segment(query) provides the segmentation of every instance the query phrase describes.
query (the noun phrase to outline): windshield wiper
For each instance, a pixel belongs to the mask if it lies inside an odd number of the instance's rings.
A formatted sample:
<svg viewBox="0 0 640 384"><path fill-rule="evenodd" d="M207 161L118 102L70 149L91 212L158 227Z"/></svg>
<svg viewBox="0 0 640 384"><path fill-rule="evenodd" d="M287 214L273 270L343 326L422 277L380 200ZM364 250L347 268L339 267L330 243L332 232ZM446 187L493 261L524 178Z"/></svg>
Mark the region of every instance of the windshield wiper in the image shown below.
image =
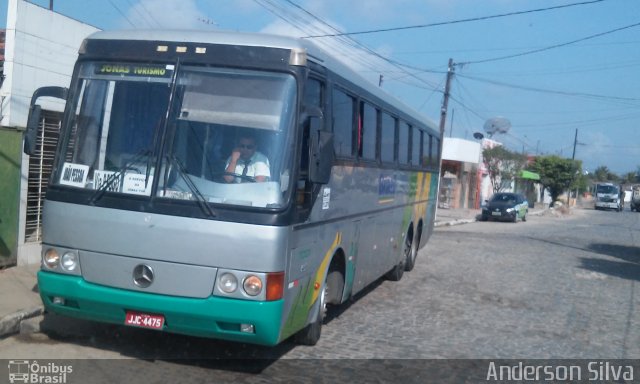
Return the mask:
<svg viewBox="0 0 640 384"><path fill-rule="evenodd" d="M217 215L204 196L197 187L191 178L186 171L183 164L180 161L175 155L166 155L169 159L170 164L175 164L179 174L185 182L187 186L196 198L196 200L202 211L210 217L216 217Z"/></svg>
<svg viewBox="0 0 640 384"><path fill-rule="evenodd" d="M131 168L132 165L138 162L145 156L149 156L151 153L151 151L147 149L143 149L136 154L132 159L128 161L116 171L109 176L90 197L88 201L90 205L93 205L104 196L105 192L108 190L115 180L119 179L126 170ZM94 177L94 184L95 182L95 175Z"/></svg>

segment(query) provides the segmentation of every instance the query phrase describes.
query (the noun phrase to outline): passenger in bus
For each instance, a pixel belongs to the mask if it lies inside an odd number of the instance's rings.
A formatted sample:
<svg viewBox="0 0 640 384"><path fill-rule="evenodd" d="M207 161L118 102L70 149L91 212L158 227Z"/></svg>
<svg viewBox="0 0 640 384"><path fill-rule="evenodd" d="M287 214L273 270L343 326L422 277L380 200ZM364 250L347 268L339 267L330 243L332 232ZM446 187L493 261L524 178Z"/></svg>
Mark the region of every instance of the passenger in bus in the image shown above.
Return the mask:
<svg viewBox="0 0 640 384"><path fill-rule="evenodd" d="M233 149L232 153L227 161L225 170L227 173L224 177L225 181L229 183L237 183L251 181L261 182L268 181L270 177L269 161L267 157L256 149L256 138L250 135L246 134L240 137L237 147ZM230 175L234 174L239 176Z"/></svg>

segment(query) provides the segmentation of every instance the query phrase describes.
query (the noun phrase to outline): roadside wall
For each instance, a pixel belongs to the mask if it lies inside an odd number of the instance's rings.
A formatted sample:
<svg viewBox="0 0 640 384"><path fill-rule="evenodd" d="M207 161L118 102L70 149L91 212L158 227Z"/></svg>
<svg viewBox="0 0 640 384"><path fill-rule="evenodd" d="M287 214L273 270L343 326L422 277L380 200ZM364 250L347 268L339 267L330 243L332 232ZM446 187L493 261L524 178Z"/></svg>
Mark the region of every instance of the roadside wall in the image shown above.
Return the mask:
<svg viewBox="0 0 640 384"><path fill-rule="evenodd" d="M16 186L20 184L21 165L21 154L22 132L14 130L4 129L0 127L0 181L0 224L0 268L8 265L12 265L16 264L17 258L18 225L19 201L19 190Z"/></svg>

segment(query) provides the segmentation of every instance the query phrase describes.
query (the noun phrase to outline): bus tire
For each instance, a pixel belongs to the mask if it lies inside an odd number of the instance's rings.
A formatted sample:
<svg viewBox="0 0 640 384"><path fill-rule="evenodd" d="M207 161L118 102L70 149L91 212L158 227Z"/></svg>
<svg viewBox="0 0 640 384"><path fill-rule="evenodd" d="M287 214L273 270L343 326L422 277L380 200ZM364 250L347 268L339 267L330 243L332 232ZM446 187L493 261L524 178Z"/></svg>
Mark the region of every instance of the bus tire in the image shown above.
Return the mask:
<svg viewBox="0 0 640 384"><path fill-rule="evenodd" d="M405 270L405 259L403 258L400 262L393 267L385 276L388 280L393 281L397 281L401 280Z"/></svg>
<svg viewBox="0 0 640 384"><path fill-rule="evenodd" d="M314 346L320 339L323 322L327 312L328 299L332 300L331 295L337 297L342 291L340 287L344 285L344 280L341 273L338 270L330 269L328 273L319 296L318 295L319 301L318 315L315 321L309 324L295 335L295 340L297 344L310 346Z"/></svg>
<svg viewBox="0 0 640 384"><path fill-rule="evenodd" d="M404 253L406 258L404 267L406 272L413 270L415 266L415 262L417 257L418 251L418 247L420 239L420 231L419 229L414 239L411 233L407 234L405 242L405 246Z"/></svg>

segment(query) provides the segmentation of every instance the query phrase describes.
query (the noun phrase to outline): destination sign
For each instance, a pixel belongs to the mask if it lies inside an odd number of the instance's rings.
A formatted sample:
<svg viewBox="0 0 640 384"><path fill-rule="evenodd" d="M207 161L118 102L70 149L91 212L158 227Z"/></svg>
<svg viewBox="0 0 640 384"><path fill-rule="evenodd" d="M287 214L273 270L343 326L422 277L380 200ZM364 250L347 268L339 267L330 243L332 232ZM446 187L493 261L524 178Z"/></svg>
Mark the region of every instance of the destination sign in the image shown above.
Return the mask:
<svg viewBox="0 0 640 384"><path fill-rule="evenodd" d="M170 77L172 73L173 67L172 65L147 65L125 64L104 63L102 64L98 64L95 68L95 74L106 75L135 76L166 78Z"/></svg>

